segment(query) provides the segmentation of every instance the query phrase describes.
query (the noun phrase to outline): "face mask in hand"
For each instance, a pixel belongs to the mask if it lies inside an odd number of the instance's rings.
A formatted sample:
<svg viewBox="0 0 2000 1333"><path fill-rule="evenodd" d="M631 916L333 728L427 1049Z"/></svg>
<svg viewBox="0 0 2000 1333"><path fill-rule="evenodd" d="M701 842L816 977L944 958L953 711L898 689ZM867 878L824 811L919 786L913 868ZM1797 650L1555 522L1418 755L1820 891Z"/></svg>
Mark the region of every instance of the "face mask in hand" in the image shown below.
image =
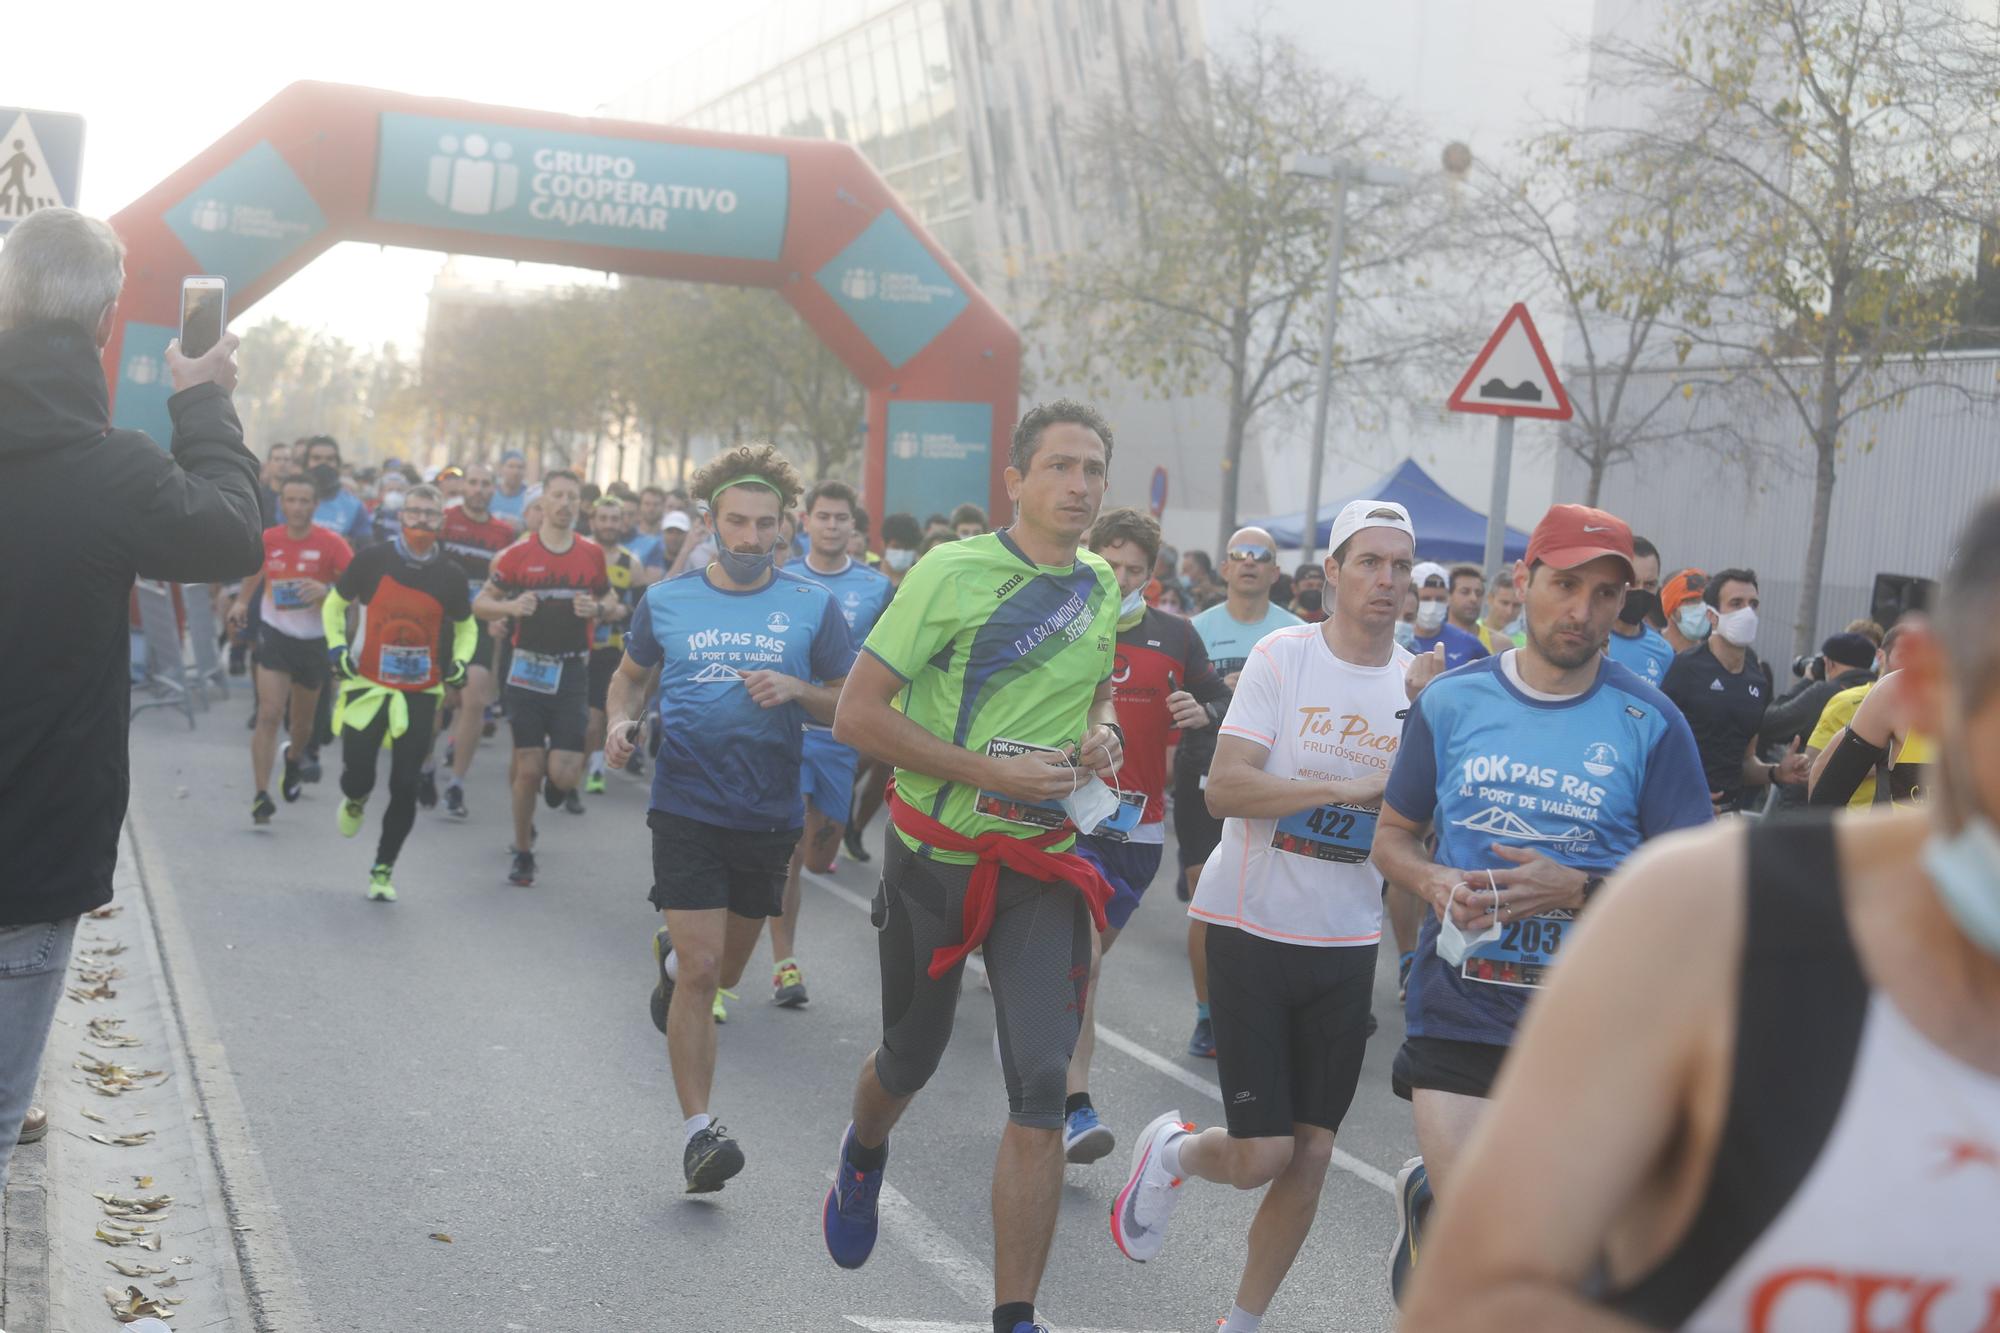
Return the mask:
<svg viewBox="0 0 2000 1333"><path fill-rule="evenodd" d="M1445 621L1447 612L1446 602L1421 602L1418 607L1415 619L1416 628L1419 634L1426 637L1434 635Z"/></svg>
<svg viewBox="0 0 2000 1333"><path fill-rule="evenodd" d="M1062 798L1060 803L1066 814L1080 832L1089 834L1118 811L1120 803L1116 792L1092 773L1079 768L1080 781L1070 794Z"/></svg>
<svg viewBox="0 0 2000 1333"><path fill-rule="evenodd" d="M1496 915L1496 921L1477 936L1467 936L1454 922L1448 910L1442 918L1436 943L1437 953L1451 966L1458 967L1468 952L1483 943L1500 938L1502 931ZM1491 870L1486 870L1490 891L1497 897L1497 887Z"/></svg>
<svg viewBox="0 0 2000 1333"><path fill-rule="evenodd" d="M1735 646L1746 647L1754 643L1758 629L1758 613L1754 607L1743 607L1722 615L1716 621L1715 632L1725 641Z"/></svg>

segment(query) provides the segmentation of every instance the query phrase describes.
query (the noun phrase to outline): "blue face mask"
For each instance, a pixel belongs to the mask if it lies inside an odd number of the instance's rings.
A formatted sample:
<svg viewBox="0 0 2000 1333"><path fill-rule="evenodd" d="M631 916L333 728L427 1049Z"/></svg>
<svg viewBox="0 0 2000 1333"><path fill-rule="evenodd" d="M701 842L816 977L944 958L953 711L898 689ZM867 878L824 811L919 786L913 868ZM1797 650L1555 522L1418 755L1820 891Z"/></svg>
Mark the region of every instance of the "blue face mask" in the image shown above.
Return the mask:
<svg viewBox="0 0 2000 1333"><path fill-rule="evenodd" d="M2000 958L2000 832L1984 815L1974 815L1955 835L1933 834L1924 848L1924 864L1950 914L1964 933L1988 953Z"/></svg>
<svg viewBox="0 0 2000 1333"><path fill-rule="evenodd" d="M1675 614L1676 626L1684 638L1697 642L1706 638L1712 629L1707 604L1699 601L1681 607Z"/></svg>
<svg viewBox="0 0 2000 1333"><path fill-rule="evenodd" d="M1123 596L1121 603L1119 619L1122 621L1135 615L1144 607L1144 585Z"/></svg>
<svg viewBox="0 0 2000 1333"><path fill-rule="evenodd" d="M773 550L760 553L741 553L730 551L718 544L716 552L716 560L728 578L739 585L750 585L759 582L773 566L775 557Z"/></svg>

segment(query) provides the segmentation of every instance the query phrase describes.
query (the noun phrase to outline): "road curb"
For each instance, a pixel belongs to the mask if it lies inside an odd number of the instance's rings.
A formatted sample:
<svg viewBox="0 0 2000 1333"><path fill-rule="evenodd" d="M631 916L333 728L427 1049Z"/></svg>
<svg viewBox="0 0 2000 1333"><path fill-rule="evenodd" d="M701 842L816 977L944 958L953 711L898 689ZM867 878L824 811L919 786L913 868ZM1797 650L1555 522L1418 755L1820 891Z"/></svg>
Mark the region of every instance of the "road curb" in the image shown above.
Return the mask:
<svg viewBox="0 0 2000 1333"><path fill-rule="evenodd" d="M240 1299L242 1321L229 1326L267 1333L321 1333L289 1242L288 1231L264 1171L218 1031L211 1017L192 943L182 919L166 861L149 832L147 819L136 798L128 814L126 834L149 923L148 947L171 1014L176 1078L201 1114L189 1123L204 1130L201 1136L208 1196L224 1217L228 1264L235 1295Z"/></svg>

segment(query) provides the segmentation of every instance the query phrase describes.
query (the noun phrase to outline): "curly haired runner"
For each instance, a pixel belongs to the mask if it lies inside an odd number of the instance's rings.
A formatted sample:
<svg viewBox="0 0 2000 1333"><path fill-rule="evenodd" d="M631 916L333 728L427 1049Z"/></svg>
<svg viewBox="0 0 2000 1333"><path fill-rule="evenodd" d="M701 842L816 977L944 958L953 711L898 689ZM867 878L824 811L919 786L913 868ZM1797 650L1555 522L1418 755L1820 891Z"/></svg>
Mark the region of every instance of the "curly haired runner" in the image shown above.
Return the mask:
<svg viewBox="0 0 2000 1333"><path fill-rule="evenodd" d="M665 920L653 943L660 972L652 1003L653 1022L666 1034L670 1065L685 1121L684 1171L689 1192L713 1192L743 1168L743 1151L708 1110L716 1056L715 1007L719 990L739 981L767 918L780 914L786 870L801 832L802 727L807 719L828 724L854 656L842 610L827 588L774 566L782 519L801 494L795 471L773 445L732 448L697 474L693 493L706 499L716 560L650 586L634 608L625 636L625 654L608 688L606 759L615 768L629 758L654 673L658 674L660 745L649 811L655 881L650 898Z"/></svg>
<svg viewBox="0 0 2000 1333"><path fill-rule="evenodd" d="M944 544L916 564L870 634L840 703L834 739L897 765L877 914L884 1007L884 1038L862 1068L822 1226L830 1254L841 1267L858 1268L872 1253L889 1132L937 1067L948 1041L966 955L983 945L994 996L1010 1110L993 1178L995 1333L1036 1333L1034 1302L1055 1229L1063 1179L1066 1077L1080 1027L1092 957L1092 924L1102 931L1112 891L1094 865L1068 852L1079 824L1094 829L1119 802L1099 778L1113 778L1123 756L1111 685L1121 593L1109 566L1079 545L1099 513L1112 449L1110 428L1089 406L1062 401L1028 411L1013 434L1006 484L1019 514L1010 529Z"/></svg>

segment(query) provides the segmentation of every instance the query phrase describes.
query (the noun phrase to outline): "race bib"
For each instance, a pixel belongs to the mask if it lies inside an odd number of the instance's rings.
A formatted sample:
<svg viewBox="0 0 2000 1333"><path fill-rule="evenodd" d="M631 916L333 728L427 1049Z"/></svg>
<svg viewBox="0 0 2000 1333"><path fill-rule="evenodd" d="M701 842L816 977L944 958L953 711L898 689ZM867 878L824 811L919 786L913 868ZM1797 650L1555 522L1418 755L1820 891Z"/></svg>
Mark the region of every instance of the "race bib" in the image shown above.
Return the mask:
<svg viewBox="0 0 2000 1333"><path fill-rule="evenodd" d="M560 655L524 651L517 648L514 653L507 677L507 683L533 692L552 695L558 692L562 679L563 659Z"/></svg>
<svg viewBox="0 0 2000 1333"><path fill-rule="evenodd" d="M1358 864L1366 861L1370 852L1377 821L1377 811L1343 804L1328 804L1280 818L1276 823L1270 845L1280 851L1317 860L1348 864Z"/></svg>
<svg viewBox="0 0 2000 1333"><path fill-rule="evenodd" d="M976 813L1043 830L1064 828L1069 821L1060 803L1055 801L1036 802L1023 800L982 789L975 802ZM1054 747L995 738L986 745L986 754L996 758L1007 758L1032 751L1059 756L1065 752Z"/></svg>
<svg viewBox="0 0 2000 1333"><path fill-rule="evenodd" d="M1501 924L1499 938L1483 942L1467 952L1459 967L1464 980L1521 988L1540 987L1573 929L1577 913L1569 909L1552 909L1544 914Z"/></svg>
<svg viewBox="0 0 2000 1333"><path fill-rule="evenodd" d="M308 605L301 581L283 580L271 583L272 603L277 610L290 610L303 609Z"/></svg>
<svg viewBox="0 0 2000 1333"><path fill-rule="evenodd" d="M1091 836L1117 842L1129 842L1132 831L1138 827L1146 805L1146 798L1143 793L1119 791L1119 809L1093 830Z"/></svg>
<svg viewBox="0 0 2000 1333"><path fill-rule="evenodd" d="M415 686L427 682L431 676L432 654L428 646L400 646L391 645L380 648L378 670L381 683L394 686Z"/></svg>

